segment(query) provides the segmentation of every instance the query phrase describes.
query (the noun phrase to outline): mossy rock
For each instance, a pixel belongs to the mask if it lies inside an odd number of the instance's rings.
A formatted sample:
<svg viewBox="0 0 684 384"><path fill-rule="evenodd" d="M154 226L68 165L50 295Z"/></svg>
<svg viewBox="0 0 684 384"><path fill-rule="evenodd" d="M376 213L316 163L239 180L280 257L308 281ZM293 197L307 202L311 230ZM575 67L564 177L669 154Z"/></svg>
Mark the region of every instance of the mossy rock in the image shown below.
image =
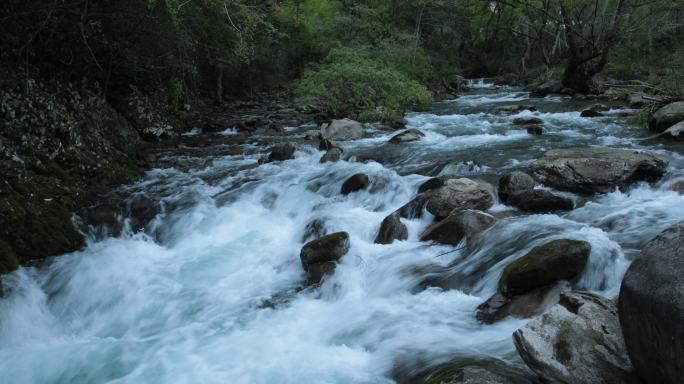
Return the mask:
<svg viewBox="0 0 684 384"><path fill-rule="evenodd" d="M564 239L559 239L534 248L524 256L514 261L505 268L499 282L499 289L501 293L509 295L518 295L540 287L549 285L561 280L570 280L582 273L588 261L591 250L591 245L584 241Z"/></svg>
<svg viewBox="0 0 684 384"><path fill-rule="evenodd" d="M300 253L300 258L304 269L308 270L310 266L316 263L331 262L337 261L349 251L350 247L350 240L348 232L337 232L322 237L316 240L311 241L304 245Z"/></svg>

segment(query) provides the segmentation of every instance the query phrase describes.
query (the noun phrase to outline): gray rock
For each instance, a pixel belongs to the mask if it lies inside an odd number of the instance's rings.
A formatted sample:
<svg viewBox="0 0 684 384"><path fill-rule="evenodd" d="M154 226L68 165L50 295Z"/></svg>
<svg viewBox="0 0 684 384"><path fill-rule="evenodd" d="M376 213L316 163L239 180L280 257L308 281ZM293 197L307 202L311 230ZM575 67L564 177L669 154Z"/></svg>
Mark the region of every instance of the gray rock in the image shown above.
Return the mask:
<svg viewBox="0 0 684 384"><path fill-rule="evenodd" d="M406 240L408 237L408 228L401 222L399 212L394 212L386 217L382 222L378 233L375 239L375 244L391 244L395 240Z"/></svg>
<svg viewBox="0 0 684 384"><path fill-rule="evenodd" d="M438 217L446 217L455 209L463 210L468 209L485 210L491 207L494 203L494 199L491 190L494 188L483 182L478 182L465 178L460 178L456 179L450 179L445 182L444 186L437 189L430 193L426 207L429 212Z"/></svg>
<svg viewBox="0 0 684 384"><path fill-rule="evenodd" d="M524 211L538 213L573 210L574 204L572 199L556 195L546 190L530 189L529 190L517 191L510 194L506 203Z"/></svg>
<svg viewBox="0 0 684 384"><path fill-rule="evenodd" d="M630 107L633 108L643 108L649 101L644 98L644 96L648 96L644 93L640 92L636 93L633 93L628 96L627 101L628 102Z"/></svg>
<svg viewBox="0 0 684 384"><path fill-rule="evenodd" d="M358 173L353 175L346 180L343 184L341 188L341 193L345 195L357 191L361 190L367 187L369 183L369 179L368 175L362 173Z"/></svg>
<svg viewBox="0 0 684 384"><path fill-rule="evenodd" d="M451 178L447 176L438 176L440 177L435 177L428 180L424 182L420 185L418 189L418 193L422 193L430 191L441 187L445 185L446 181Z"/></svg>
<svg viewBox="0 0 684 384"><path fill-rule="evenodd" d="M494 109L494 114L505 115L510 115L518 113L526 110L531 111L537 111L536 107L532 105L527 105L522 104L518 105L510 105L500 106Z"/></svg>
<svg viewBox="0 0 684 384"><path fill-rule="evenodd" d="M533 189L535 186L535 180L525 172L515 171L505 175L499 180L498 189L498 195L502 202L506 202L509 195L514 192Z"/></svg>
<svg viewBox="0 0 684 384"><path fill-rule="evenodd" d="M337 147L334 147L328 150L327 150L325 154L321 157L320 162L321 163L332 162L336 162L340 160L342 156L343 153L341 149Z"/></svg>
<svg viewBox="0 0 684 384"><path fill-rule="evenodd" d="M674 183L671 188L672 190L677 192L681 195L684 195L684 181L678 181Z"/></svg>
<svg viewBox="0 0 684 384"><path fill-rule="evenodd" d="M665 131L668 128L684 120L684 100L666 105L654 113L649 122L649 128L654 131L661 132Z"/></svg>
<svg viewBox="0 0 684 384"><path fill-rule="evenodd" d="M523 294L515 296L507 296L500 293L496 293L486 301L478 306L476 312L476 319L486 324L492 324L510 316L518 318L528 318L542 314L549 308L558 303L561 291L561 287L558 283L554 285L537 288Z"/></svg>
<svg viewBox="0 0 684 384"><path fill-rule="evenodd" d="M268 161L282 161L289 160L294 158L294 154L298 146L295 143L287 142L285 143L276 144L272 149L270 155L269 153Z"/></svg>
<svg viewBox="0 0 684 384"><path fill-rule="evenodd" d="M615 305L611 300L586 292L562 293L559 303L544 314L513 333L514 344L521 357L530 368L546 381L565 384L637 384L638 382L626 351L617 316Z"/></svg>
<svg viewBox="0 0 684 384"><path fill-rule="evenodd" d="M667 229L647 244L629 268L623 280L618 303L620 321L628 352L639 375L649 384L662 383L684 383L684 221Z"/></svg>
<svg viewBox="0 0 684 384"><path fill-rule="evenodd" d="M475 210L454 210L451 214L444 219L428 227L421 235L420 241L434 241L442 244L453 245L457 245L465 238L471 238L490 227L495 223L496 219L491 215L481 211Z"/></svg>
<svg viewBox="0 0 684 384"><path fill-rule="evenodd" d="M431 195L428 191L428 193L422 193L418 195L410 201L396 211L402 218L413 219L422 217L423 210L427 204Z"/></svg>
<svg viewBox="0 0 684 384"><path fill-rule="evenodd" d="M632 183L640 181L654 181L660 179L664 173L668 164L667 160L649 153L632 150L607 148L572 148L568 149L557 149L546 152L543 157L532 163L528 169L533 176L543 183L556 189L584 193L600 193L611 192L617 187L624 187Z"/></svg>
<svg viewBox="0 0 684 384"><path fill-rule="evenodd" d="M482 211L468 209L460 212L460 223L467 239L472 238L494 225L497 220L494 216Z"/></svg>
<svg viewBox="0 0 684 384"><path fill-rule="evenodd" d="M539 118L533 117L530 117L526 118L516 118L513 120L513 124L516 125L539 125L543 124L543 120Z"/></svg>
<svg viewBox="0 0 684 384"><path fill-rule="evenodd" d="M351 140L363 138L365 134L365 130L362 124L353 120L345 118L340 120L333 120L328 124L321 125L321 134L322 138L330 140Z"/></svg>
<svg viewBox="0 0 684 384"><path fill-rule="evenodd" d="M682 121L672 126L664 131L665 134L672 138L680 140L684 140L684 121Z"/></svg>
<svg viewBox="0 0 684 384"><path fill-rule="evenodd" d="M409 383L434 384L533 384L534 382L529 373L498 360L488 359L475 359L459 358L455 360L435 367L413 379Z"/></svg>
<svg viewBox="0 0 684 384"><path fill-rule="evenodd" d="M389 141L391 143L399 143L410 142L419 140L426 135L419 130L411 128L413 129L408 129L392 137Z"/></svg>
<svg viewBox="0 0 684 384"><path fill-rule="evenodd" d="M535 247L525 255L506 266L499 281L499 292L508 295L518 295L529 291L533 289L553 284L561 280L570 280L582 273L588 261L591 250L591 245L585 241L560 239Z"/></svg>
<svg viewBox="0 0 684 384"><path fill-rule="evenodd" d="M332 262L337 261L345 255L350 249L350 240L348 232L336 232L306 243L300 251L300 257L304 270L308 271L310 266L317 263Z"/></svg>
<svg viewBox="0 0 684 384"><path fill-rule="evenodd" d="M561 81L557 79L552 79L532 87L530 97L543 97L549 94L559 94L563 89L563 85Z"/></svg>

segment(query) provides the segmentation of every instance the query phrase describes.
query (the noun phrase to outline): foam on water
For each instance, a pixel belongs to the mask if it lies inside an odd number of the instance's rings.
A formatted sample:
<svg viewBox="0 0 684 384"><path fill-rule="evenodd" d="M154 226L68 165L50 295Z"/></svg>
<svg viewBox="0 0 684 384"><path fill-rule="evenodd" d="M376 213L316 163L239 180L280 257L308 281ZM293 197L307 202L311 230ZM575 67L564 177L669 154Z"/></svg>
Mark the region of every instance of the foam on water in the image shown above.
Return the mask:
<svg viewBox="0 0 684 384"><path fill-rule="evenodd" d="M344 143L346 155L353 157L365 151L400 157L392 166L374 161L319 164L321 153L312 146L301 146L294 160L257 166L258 153L222 156L186 169L152 169L142 181L126 188L128 192L149 195L162 207L146 234L128 232L119 238L91 239L86 250L55 259L41 267L25 267L2 278L9 295L0 301L0 375L3 383L111 382L115 383L392 383L391 373L404 364L423 362L436 364L457 356L491 356L519 365L510 334L529 320L510 318L491 326L477 323L474 309L494 292L503 267L536 246L561 237L585 240L593 245L589 265L575 287L615 297L632 252L670 224L684 219L684 197L668 190L673 181L684 176L684 157L661 147L654 150L672 161L667 179L657 186L642 185L600 196L564 215L529 215L502 219L462 249L420 242L419 235L434 219L427 211L421 219L403 220L409 230L409 239L382 246L373 242L382 219L411 199L426 176L412 174L401 176L395 168L428 164L436 153L455 161L474 160L474 173L495 174L525 165L542 150L571 145L603 145L648 148L619 116L590 120L579 117L579 112L525 112L512 116L491 115L490 105L507 99L524 100L527 94L504 89L452 103L448 114L429 113L411 114L407 122L427 134L420 141L398 145L386 144L391 134L375 131L375 137ZM298 257L310 222L321 219L327 232L348 231L352 247L331 277L318 288L303 288L304 274ZM368 189L342 197L339 191L346 178L361 171L371 176ZM548 133L538 138L511 124L514 117L541 117ZM437 272L452 289L437 289L424 282ZM475 113L460 113L476 104L482 109ZM246 144L243 153L253 153L259 146ZM492 212L511 209L498 203Z"/></svg>

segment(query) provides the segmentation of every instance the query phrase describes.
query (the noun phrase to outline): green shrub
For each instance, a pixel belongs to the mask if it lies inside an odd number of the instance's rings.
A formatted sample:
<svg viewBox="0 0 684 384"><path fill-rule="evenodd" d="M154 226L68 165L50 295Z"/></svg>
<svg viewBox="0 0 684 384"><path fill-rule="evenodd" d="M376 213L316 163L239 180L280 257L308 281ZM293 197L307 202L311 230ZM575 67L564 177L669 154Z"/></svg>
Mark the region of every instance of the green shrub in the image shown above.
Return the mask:
<svg viewBox="0 0 684 384"><path fill-rule="evenodd" d="M314 69L307 70L297 85L296 92L301 102L315 103L334 115L358 114L358 118L364 121L379 120L386 117L401 115L407 110L425 108L432 100L432 95L423 85L409 78L397 69L385 66L372 59L362 50L338 49L332 51L323 64Z"/></svg>

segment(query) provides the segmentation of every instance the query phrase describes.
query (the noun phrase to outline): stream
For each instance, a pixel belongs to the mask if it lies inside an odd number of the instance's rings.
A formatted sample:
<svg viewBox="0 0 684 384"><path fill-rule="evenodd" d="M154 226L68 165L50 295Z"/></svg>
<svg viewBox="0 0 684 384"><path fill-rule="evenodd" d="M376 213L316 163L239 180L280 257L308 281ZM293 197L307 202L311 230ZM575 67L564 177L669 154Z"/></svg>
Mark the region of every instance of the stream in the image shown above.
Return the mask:
<svg viewBox="0 0 684 384"><path fill-rule="evenodd" d="M369 137L344 143L344 161L321 164L317 141L304 141L305 132L316 126L287 127L287 135L302 142L294 160L258 165L258 161L280 137L253 137L196 151L166 154L161 163L173 165L150 170L141 181L117 191L128 199L144 197L155 205L144 231L137 231L132 219L123 217L124 233L114 237L92 230L87 248L34 267L24 267L2 278L8 295L0 301L0 376L2 383L393 383L413 372L459 357L494 358L522 368L510 334L530 320L509 318L491 325L478 323L474 309L494 293L503 267L537 246L561 237L588 241L593 246L587 268L573 287L615 299L628 264L648 240L684 218L684 197L670 189L674 182L684 179L684 144L651 138L652 132L629 123L636 111L618 107L597 118L580 118L580 111L593 103L559 96L536 98L517 88L494 86L481 81L472 83L473 90L456 99L435 103L429 111L407 114L408 125L427 134L419 142L387 144L394 133L368 127ZM418 241L419 235L434 219L428 212L418 219L406 220L408 239L387 245L373 244L382 219L415 197L418 186L432 176L445 175L482 179L495 185L500 176L524 167L550 149L590 146L644 149L670 160L667 175L656 184L639 183L626 190L590 197L561 192L575 201L576 209L562 214L506 215L465 249ZM325 233L348 231L352 246L333 274L318 287L307 287L299 255L303 243L313 238L306 226L316 219ZM371 176L369 188L343 197L339 190L349 176L361 172ZM511 122L518 117L538 117L544 121L545 134L535 137ZM538 109L507 116L494 113L495 107L530 103ZM488 211L498 213L513 209L498 202ZM228 129L221 135L238 136Z"/></svg>

